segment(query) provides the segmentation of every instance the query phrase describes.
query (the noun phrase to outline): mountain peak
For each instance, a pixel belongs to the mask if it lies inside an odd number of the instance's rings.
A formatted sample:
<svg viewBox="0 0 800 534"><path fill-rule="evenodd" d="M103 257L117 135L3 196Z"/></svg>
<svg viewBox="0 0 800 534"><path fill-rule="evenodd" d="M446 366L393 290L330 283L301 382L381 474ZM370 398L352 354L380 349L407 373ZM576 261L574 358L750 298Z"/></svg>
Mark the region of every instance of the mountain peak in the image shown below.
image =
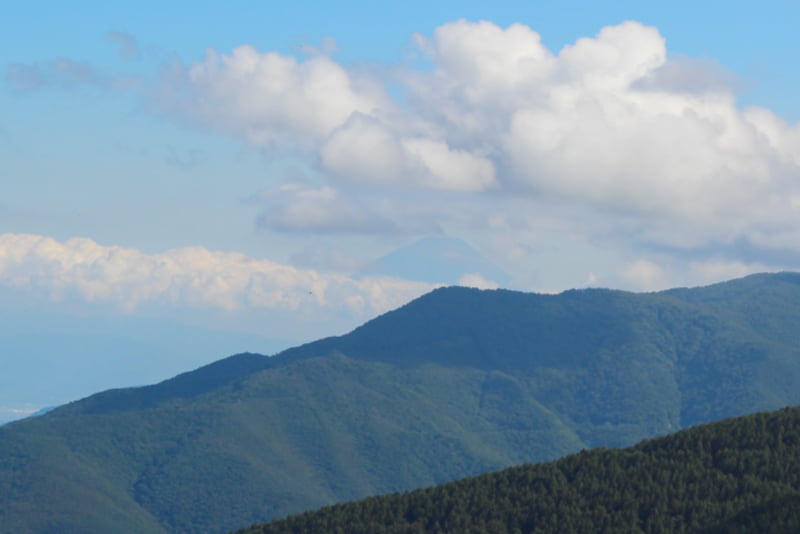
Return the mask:
<svg viewBox="0 0 800 534"><path fill-rule="evenodd" d="M470 245L461 239L440 236L424 238L394 251L368 264L358 272L356 276L385 275L406 279L438 284L456 284L470 276L479 276L484 280L503 286L508 284L509 276Z"/></svg>

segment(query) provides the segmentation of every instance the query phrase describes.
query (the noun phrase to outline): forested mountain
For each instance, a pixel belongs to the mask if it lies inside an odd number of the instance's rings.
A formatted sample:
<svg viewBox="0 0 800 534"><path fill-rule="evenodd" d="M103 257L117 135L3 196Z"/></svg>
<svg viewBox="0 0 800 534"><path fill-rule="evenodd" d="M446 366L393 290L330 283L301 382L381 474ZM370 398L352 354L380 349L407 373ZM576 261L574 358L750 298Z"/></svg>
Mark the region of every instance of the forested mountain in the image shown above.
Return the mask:
<svg viewBox="0 0 800 534"><path fill-rule="evenodd" d="M36 417L0 427L0 526L12 532L210 533L223 531L336 502L428 486L521 463L549 460L586 448L625 446L695 424L800 403L800 274L759 275L703 288L641 294L594 289L545 296L504 290L486 291L454 287L436 290L341 337L328 338L269 357L250 354L237 355L152 386L104 392Z"/></svg>
<svg viewBox="0 0 800 534"><path fill-rule="evenodd" d="M599 449L581 452L553 462L520 466L430 488L347 503L242 530L237 534L400 534L419 533L442 534L478 534L663 533L729 534L733 533L786 534L800 533L800 407L764 413L696 427L625 449Z"/></svg>

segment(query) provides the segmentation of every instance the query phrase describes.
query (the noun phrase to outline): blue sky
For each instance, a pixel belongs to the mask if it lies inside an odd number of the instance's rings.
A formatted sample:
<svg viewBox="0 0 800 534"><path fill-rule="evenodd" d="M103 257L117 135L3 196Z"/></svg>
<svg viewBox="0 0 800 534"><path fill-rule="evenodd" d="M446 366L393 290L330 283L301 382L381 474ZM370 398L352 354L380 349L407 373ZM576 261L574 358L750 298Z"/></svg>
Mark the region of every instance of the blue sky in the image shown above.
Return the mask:
<svg viewBox="0 0 800 534"><path fill-rule="evenodd" d="M658 6L640 2L410 2L387 5L371 2L236 2L53 2L5 3L0 28L0 272L1 312L16 319L0 329L7 350L0 356L6 383L0 383L0 411L30 410L102 389L153 381L244 349L263 352L347 330L442 283L550 292L597 285L640 291L710 283L754 272L800 268L800 104L797 99L800 5L795 2L669 2ZM36 396L10 385L37 383ZM78 370L82 380L64 380L65 368ZM128 347L103 358L116 343Z"/></svg>

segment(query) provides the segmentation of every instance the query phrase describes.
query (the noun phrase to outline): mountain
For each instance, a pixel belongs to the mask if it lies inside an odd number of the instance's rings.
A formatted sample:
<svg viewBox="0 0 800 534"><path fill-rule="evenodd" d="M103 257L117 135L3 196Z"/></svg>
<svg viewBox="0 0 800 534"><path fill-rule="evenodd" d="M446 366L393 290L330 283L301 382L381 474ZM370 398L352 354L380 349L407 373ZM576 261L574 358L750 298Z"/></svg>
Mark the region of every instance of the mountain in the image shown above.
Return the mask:
<svg viewBox="0 0 800 534"><path fill-rule="evenodd" d="M467 275L478 275L484 279L503 286L508 284L510 277L498 267L489 261L470 245L461 239L448 237L427 237L392 252L364 266L355 276L378 275L387 275L409 280L415 280L438 284L450 284L457 283Z"/></svg>
<svg viewBox="0 0 800 534"><path fill-rule="evenodd" d="M621 450L601 449L581 452L553 462L522 466L417 491L372 498L336 506L241 530L237 534L320 534L345 532L349 534L462 533L512 534L516 533L561 534L594 532L613 533L673 533L724 534L752 532L793 534L800 530L800 407L748 416L697 427Z"/></svg>
<svg viewBox="0 0 800 534"><path fill-rule="evenodd" d="M700 423L800 403L800 273L758 275L708 287L643 294L593 289L543 295L501 290L485 291L455 287L438 289L343 336L324 339L270 356L239 354L152 386L107 391L55 409L45 415L0 426L0 524L17 533L62 532L215 533L337 502L437 484L525 462L551 460L582 449L623 446Z"/></svg>

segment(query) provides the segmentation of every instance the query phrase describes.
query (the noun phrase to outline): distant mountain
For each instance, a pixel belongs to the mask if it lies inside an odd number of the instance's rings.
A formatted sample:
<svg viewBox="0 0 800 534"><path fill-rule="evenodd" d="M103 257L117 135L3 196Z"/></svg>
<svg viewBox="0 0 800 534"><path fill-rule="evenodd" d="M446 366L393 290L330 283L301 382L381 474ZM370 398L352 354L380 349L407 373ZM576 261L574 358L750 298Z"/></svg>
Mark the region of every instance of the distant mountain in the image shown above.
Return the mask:
<svg viewBox="0 0 800 534"><path fill-rule="evenodd" d="M484 279L502 286L508 285L510 277L498 267L481 255L478 251L461 239L446 237L427 237L392 252L368 264L358 272L356 276L377 275L387 275L409 280L413 280L439 284L456 284L467 276L478 275Z"/></svg>
<svg viewBox="0 0 800 534"><path fill-rule="evenodd" d="M800 403L800 273L755 276L703 288L641 294L595 289L544 295L450 287L436 290L343 336L324 339L269 357L251 354L233 356L153 386L107 391L33 418L0 427L0 524L16 533L61 532L209 533L228 530L332 503L437 484L525 462L547 461L585 448L625 446L699 423Z"/></svg>
<svg viewBox="0 0 800 534"><path fill-rule="evenodd" d="M714 534L756 533L793 534L800 531L800 407L734 419L698 427L621 450L598 449L569 456L555 462L523 466L422 490L368 499L327 508L239 531L238 534L400 534L423 532L447 534L476 533L511 534L524 532L541 534L624 533L650 532Z"/></svg>

